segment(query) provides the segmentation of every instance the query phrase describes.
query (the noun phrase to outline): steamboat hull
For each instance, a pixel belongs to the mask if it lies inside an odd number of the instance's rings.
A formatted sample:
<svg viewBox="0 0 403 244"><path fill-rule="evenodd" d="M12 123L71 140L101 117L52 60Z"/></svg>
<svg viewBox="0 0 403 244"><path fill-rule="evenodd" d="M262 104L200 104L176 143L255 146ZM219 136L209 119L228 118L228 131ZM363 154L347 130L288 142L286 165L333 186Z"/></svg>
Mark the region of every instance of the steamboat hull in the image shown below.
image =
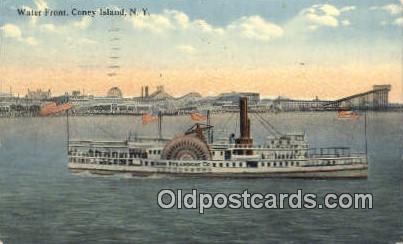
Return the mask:
<svg viewBox="0 0 403 244"><path fill-rule="evenodd" d="M68 168L74 172L86 171L97 175L130 174L137 177L148 177L156 175L179 177L199 177L222 178L295 178L318 179L366 179L368 176L368 164L361 164L337 166L302 167L272 169L272 170L247 169L241 170L237 169L229 170L208 170L197 173L195 168L192 172L180 172L184 170L177 168L169 168L149 169L145 168L141 169L133 168L132 166L106 165L97 165L74 163L69 163Z"/></svg>

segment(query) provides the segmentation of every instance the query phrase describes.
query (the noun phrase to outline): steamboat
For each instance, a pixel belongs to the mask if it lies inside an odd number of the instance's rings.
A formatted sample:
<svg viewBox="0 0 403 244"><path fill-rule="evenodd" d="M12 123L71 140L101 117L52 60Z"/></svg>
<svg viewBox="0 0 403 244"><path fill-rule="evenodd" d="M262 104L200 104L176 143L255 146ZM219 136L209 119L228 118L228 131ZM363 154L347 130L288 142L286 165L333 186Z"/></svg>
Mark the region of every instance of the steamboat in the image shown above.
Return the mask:
<svg viewBox="0 0 403 244"><path fill-rule="evenodd" d="M129 138L123 141L116 141L68 140L68 168L74 172L87 171L97 174L129 173L135 176L150 176L158 174L180 176L213 177L242 177L247 178L270 177L299 178L367 178L368 172L368 162L366 153L352 153L348 147L320 148L310 148L304 134L284 134L268 137L265 143L261 145L254 144L251 134L251 123L248 117L248 98L242 97L239 104L239 119L240 135L236 138L234 133L230 135L224 140L212 140L213 127L210 123L204 124L198 123L183 133L169 139L143 137Z"/></svg>

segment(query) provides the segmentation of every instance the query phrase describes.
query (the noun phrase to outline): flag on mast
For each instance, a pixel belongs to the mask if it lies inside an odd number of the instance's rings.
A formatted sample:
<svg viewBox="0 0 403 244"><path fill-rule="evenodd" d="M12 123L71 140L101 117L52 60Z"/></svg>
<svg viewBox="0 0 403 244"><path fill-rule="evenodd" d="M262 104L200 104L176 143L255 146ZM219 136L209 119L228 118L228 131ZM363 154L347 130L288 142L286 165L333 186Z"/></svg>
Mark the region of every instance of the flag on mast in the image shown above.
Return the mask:
<svg viewBox="0 0 403 244"><path fill-rule="evenodd" d="M359 119L360 115L356 112L351 110L339 110L337 116L338 119L345 119L354 120Z"/></svg>
<svg viewBox="0 0 403 244"><path fill-rule="evenodd" d="M194 113L190 113L190 116L193 121L203 121L207 120L207 115L203 113L199 113L195 112Z"/></svg>
<svg viewBox="0 0 403 244"><path fill-rule="evenodd" d="M158 118L158 116L152 114L146 113L147 114L143 114L142 117L142 121L143 125L156 121Z"/></svg>
<svg viewBox="0 0 403 244"><path fill-rule="evenodd" d="M70 110L73 106L69 103L57 104L54 102L50 102L52 103L43 104L45 105L41 106L39 113L40 116L47 116Z"/></svg>

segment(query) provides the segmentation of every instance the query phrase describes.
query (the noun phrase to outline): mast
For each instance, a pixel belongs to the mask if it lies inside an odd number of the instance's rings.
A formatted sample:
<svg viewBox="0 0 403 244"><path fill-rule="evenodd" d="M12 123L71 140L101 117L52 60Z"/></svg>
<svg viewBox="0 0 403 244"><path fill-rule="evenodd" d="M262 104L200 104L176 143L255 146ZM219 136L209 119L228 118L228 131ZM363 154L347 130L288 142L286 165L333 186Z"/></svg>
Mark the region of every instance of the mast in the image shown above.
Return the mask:
<svg viewBox="0 0 403 244"><path fill-rule="evenodd" d="M69 116L69 110L66 110L66 126L67 142L67 153L69 153L69 147L70 135L70 131Z"/></svg>
<svg viewBox="0 0 403 244"><path fill-rule="evenodd" d="M368 164L368 152L367 137L367 110L365 110L364 115L364 129L365 145L365 153L366 161Z"/></svg>
<svg viewBox="0 0 403 244"><path fill-rule="evenodd" d="M158 127L159 139L162 139L162 113L163 112L159 111L158 116Z"/></svg>
<svg viewBox="0 0 403 244"><path fill-rule="evenodd" d="M208 143L211 143L209 144L213 143L213 132L210 126L211 126L211 115L210 110L207 110L207 124L209 128L208 131Z"/></svg>

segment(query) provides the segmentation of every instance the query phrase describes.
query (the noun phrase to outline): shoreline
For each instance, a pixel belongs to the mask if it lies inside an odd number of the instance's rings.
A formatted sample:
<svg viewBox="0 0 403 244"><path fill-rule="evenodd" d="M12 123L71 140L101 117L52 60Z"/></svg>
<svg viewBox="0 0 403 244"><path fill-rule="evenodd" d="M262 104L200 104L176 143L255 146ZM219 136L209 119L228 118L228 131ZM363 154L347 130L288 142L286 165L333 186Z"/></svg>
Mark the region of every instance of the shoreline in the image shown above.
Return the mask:
<svg viewBox="0 0 403 244"><path fill-rule="evenodd" d="M69 113L69 116L78 117L85 117L106 116L119 116L117 117L125 116L141 116L147 113L127 113L121 112L123 113ZM37 117L41 118L48 117L62 117L66 115L64 113L48 116L40 116L39 114L25 113L17 114L19 113L1 114L0 112L0 119L7 118L32 118ZM275 115L282 114L290 114L295 113L293 114L302 113L306 114L309 113L319 113L317 114L326 113L333 113L338 111L336 110L330 110L322 111L318 110L308 111L302 110L300 111L284 111L280 112L264 111L250 111L250 113L271 114ZM359 112L382 113L403 113L403 109L389 109L387 110L371 110L361 111ZM163 113L163 116L167 116L171 117L176 116L188 116L192 112L178 112L174 113ZM239 111L212 111L211 114L233 114Z"/></svg>

